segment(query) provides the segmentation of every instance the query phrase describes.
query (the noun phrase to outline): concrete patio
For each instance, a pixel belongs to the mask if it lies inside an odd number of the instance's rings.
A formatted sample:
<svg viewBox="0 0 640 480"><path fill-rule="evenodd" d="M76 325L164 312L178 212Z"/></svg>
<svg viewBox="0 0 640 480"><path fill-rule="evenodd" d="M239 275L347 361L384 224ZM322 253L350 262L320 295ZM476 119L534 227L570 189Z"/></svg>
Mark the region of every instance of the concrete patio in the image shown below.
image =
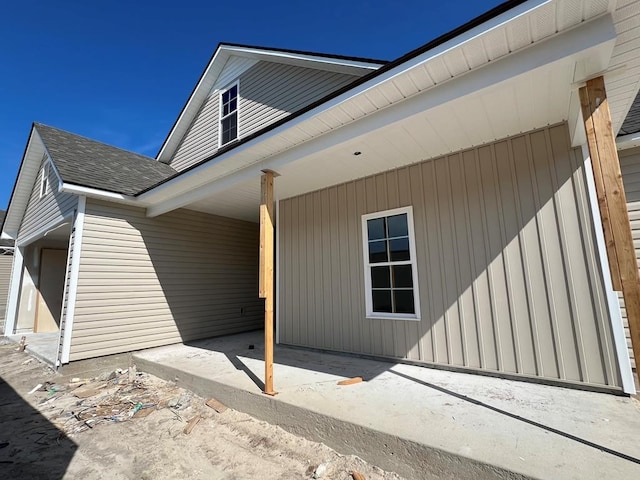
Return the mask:
<svg viewBox="0 0 640 480"><path fill-rule="evenodd" d="M547 479L640 478L640 403L632 398L446 371L278 346L275 355L274 379L278 396L270 397L261 393L263 338L261 331L147 350L133 354L139 369L178 383L206 397L213 396L231 407L280 426L286 430L326 444L345 454L356 454L368 461L412 479L532 478ZM365 382L348 386L338 386L337 381L356 376L364 377Z"/></svg>
<svg viewBox="0 0 640 480"><path fill-rule="evenodd" d="M27 333L11 335L7 337L12 341L18 343L20 342L22 337L26 336L26 346L25 350L40 360L52 366L55 366L58 345L60 333L58 332L51 332L49 333Z"/></svg>

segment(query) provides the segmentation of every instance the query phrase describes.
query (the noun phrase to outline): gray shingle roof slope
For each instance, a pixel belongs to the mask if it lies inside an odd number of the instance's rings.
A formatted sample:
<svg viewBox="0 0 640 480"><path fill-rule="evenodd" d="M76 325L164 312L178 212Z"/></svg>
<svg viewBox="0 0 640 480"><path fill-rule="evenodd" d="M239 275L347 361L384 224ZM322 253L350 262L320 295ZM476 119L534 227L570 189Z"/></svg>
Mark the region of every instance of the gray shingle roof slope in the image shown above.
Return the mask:
<svg viewBox="0 0 640 480"><path fill-rule="evenodd" d="M38 123L34 125L64 182L108 191L128 195L133 195L177 173L172 167L148 157L121 149L58 129Z"/></svg>
<svg viewBox="0 0 640 480"><path fill-rule="evenodd" d="M624 135L636 133L640 131L640 93L638 93L622 125L618 134L619 136Z"/></svg>

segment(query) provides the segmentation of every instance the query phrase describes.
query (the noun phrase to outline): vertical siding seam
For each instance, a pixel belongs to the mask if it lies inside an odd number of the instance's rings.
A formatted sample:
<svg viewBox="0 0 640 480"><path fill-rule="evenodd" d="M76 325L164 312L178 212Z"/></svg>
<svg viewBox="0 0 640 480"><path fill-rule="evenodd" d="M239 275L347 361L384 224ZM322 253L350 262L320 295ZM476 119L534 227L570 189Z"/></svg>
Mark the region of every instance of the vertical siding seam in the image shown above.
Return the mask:
<svg viewBox="0 0 640 480"><path fill-rule="evenodd" d="M451 172L452 157L458 159L458 168L460 168L460 163L461 153L448 156L446 161L448 181L449 213L451 220L451 229L454 242L453 254L454 260L454 270L457 292L460 293L462 288L461 275L460 257L457 222L454 205L452 177ZM460 295L458 295L456 305L458 312L458 320L460 331L460 336L462 360L462 365L468 366L468 359L466 327L464 320L464 310Z"/></svg>
<svg viewBox="0 0 640 480"><path fill-rule="evenodd" d="M600 362L606 385L616 382L612 367L609 361L611 352L608 348L609 342L607 333L601 324L602 312L598 307L602 299L600 289L594 280L594 262L593 253L596 248L587 232L592 229L592 224L585 214L585 203L586 195L582 183L584 175L584 169L577 164L575 150L570 149L569 158L572 173L571 178L572 192L576 207L580 229L580 240L582 248L582 258L586 267L589 290L595 294L590 296L590 303L598 339L598 348L600 355ZM581 348L585 356L587 353L582 336L580 333ZM589 377L588 370L584 369L587 373L587 382Z"/></svg>
<svg viewBox="0 0 640 480"><path fill-rule="evenodd" d="M536 375L542 375L542 369L541 356L536 318L535 308L532 295L531 272L528 259L529 257L527 243L523 231L525 224L522 213L522 200L519 193L518 171L517 160L513 151L513 140L510 138L509 143L510 153L513 157L512 169L511 173L517 205L516 212L518 223L518 238L520 249L520 260L523 272L528 316L528 323L531 336L532 350L534 358L535 369ZM526 142L523 135L522 140ZM527 164L530 159L527 158Z"/></svg>
<svg viewBox="0 0 640 480"><path fill-rule="evenodd" d="M559 340L556 322L557 316L555 305L553 290L553 283L550 277L550 272L549 261L546 247L544 223L540 217L541 213L540 188L536 171L535 161L531 139L531 134L526 134L527 144L530 160L529 165L530 171L533 181L533 190L536 209L536 224L538 228L538 243L540 250L545 281L545 290L552 338L555 348L555 361L558 377L562 379L566 378L564 367L562 350L559 344Z"/></svg>
<svg viewBox="0 0 640 480"><path fill-rule="evenodd" d="M573 335L573 345L576 352L578 363L579 373L581 380L588 381L588 374L580 342L581 334L577 319L576 296L573 284L574 282L574 276L568 253L569 246L566 239L567 235L565 225L563 209L559 191L560 187L557 176L558 160L555 156L549 129L544 129L544 136L549 158L551 162L547 162L549 170L553 192L553 204L560 245L563 266L564 286L568 299L569 311L571 316L570 321L571 328Z"/></svg>
<svg viewBox="0 0 640 480"><path fill-rule="evenodd" d="M426 288L421 288L420 291L426 293L427 297L427 301L426 305L421 302L422 308L428 307L429 312L428 327L431 346L431 361L436 362L438 357L437 350L437 342L435 336L435 324L436 320L435 316L433 295L433 287L431 283L431 274L433 266L430 261L432 253L431 236L429 233L428 222L427 201L425 184L424 179L426 172L427 165L432 165L433 161L418 166L420 183L420 197L424 206L422 217L422 225L425 242L426 254L426 258L430 260L425 263L425 267L424 271L426 276L427 283ZM425 321L424 316L421 316L421 323ZM428 360L425 358L421 357L421 360Z"/></svg>

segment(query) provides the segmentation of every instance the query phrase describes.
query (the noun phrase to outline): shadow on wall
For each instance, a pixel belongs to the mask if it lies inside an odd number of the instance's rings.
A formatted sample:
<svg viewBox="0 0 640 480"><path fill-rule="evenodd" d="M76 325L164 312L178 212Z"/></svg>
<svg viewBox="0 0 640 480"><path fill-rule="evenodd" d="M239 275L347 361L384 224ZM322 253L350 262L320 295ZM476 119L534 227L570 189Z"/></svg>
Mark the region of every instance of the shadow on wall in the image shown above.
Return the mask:
<svg viewBox="0 0 640 480"><path fill-rule="evenodd" d="M187 341L254 330L263 326L263 301L258 298L258 274L259 226L254 223L187 210L178 210L155 218L143 218L132 221L131 225L139 231L147 250L152 267L169 310L161 316L165 321L154 326L154 332L169 331L173 326L174 320L182 341ZM146 292L140 291L140 297L144 296ZM150 287L141 284L143 290Z"/></svg>
<svg viewBox="0 0 640 480"><path fill-rule="evenodd" d="M581 152L570 147L567 127L563 124L305 195L281 202L281 249L286 260L281 265L281 339L283 343L504 372L617 386L620 380L612 344L612 334L598 265ZM422 321L366 320L364 304L361 215L409 205L413 205Z"/></svg>
<svg viewBox="0 0 640 480"><path fill-rule="evenodd" d="M78 447L74 442L35 409L21 398L15 390L0 377L0 477L8 479L40 479L55 480L63 477Z"/></svg>

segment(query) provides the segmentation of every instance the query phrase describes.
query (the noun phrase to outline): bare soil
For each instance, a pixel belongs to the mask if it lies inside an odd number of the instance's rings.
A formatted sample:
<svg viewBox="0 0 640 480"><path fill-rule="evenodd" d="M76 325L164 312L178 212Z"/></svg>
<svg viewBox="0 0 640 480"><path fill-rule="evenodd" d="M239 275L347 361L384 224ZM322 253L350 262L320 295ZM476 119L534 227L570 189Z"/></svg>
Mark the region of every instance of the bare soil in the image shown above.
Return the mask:
<svg viewBox="0 0 640 480"><path fill-rule="evenodd" d="M318 466L326 472L319 478L334 480L350 479L352 471L360 472L366 480L402 480L398 475L384 471L354 456L344 456L324 445L295 436L279 428L232 409L220 413L205 405L206 400L173 384L144 373L125 370L107 371L97 377L69 379L61 376L26 353L17 351L16 344L0 344L0 479L41 479L80 478L84 480L99 479L310 479ZM199 418L190 433L185 433L185 428L193 418Z"/></svg>

